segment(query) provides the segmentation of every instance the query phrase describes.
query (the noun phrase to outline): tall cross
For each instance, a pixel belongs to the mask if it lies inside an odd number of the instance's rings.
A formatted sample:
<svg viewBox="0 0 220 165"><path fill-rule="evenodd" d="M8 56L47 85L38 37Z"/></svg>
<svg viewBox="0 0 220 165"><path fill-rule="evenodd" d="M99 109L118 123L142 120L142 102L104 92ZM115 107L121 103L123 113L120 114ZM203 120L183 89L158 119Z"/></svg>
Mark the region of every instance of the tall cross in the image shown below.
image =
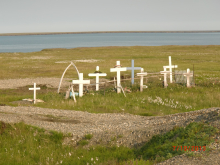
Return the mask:
<svg viewBox="0 0 220 165"><path fill-rule="evenodd" d="M134 67L134 60L132 59L131 63L131 67L127 67L127 70L131 70L131 83L133 86L134 82L134 70L141 70L141 67Z"/></svg>
<svg viewBox="0 0 220 165"><path fill-rule="evenodd" d="M107 74L105 73L98 73L99 71L99 66L96 66L96 69L97 73L89 73L88 76L95 76L96 78L96 91L100 90L99 89L99 76L107 76Z"/></svg>
<svg viewBox="0 0 220 165"><path fill-rule="evenodd" d="M193 73L190 73L190 69L188 67L187 72L188 73L183 73L183 75L187 77L187 87L191 87L190 82L190 77L193 77Z"/></svg>
<svg viewBox="0 0 220 165"><path fill-rule="evenodd" d="M121 93L121 88L120 81L121 83L120 77L120 73L121 71L125 71L128 69L126 67L122 68L121 69L120 62L121 61L117 61L116 64L116 68L110 68L110 72L117 72L117 93Z"/></svg>
<svg viewBox="0 0 220 165"><path fill-rule="evenodd" d="M141 73L137 73L137 76L140 76L140 92L144 91L143 90L143 77L147 75L147 73L146 71L145 73L143 68L141 68Z"/></svg>
<svg viewBox="0 0 220 165"><path fill-rule="evenodd" d="M169 56L169 65L168 66L164 66L164 67L169 69L170 73L170 83L172 83L172 68L177 68L179 66L175 65L172 65L171 62L171 56Z"/></svg>
<svg viewBox="0 0 220 165"><path fill-rule="evenodd" d="M90 80L83 80L83 73L79 73L79 80L72 80L73 85L74 84L78 84L79 86L79 97L82 97L83 95L83 85L86 84L90 84Z"/></svg>
<svg viewBox="0 0 220 165"><path fill-rule="evenodd" d="M168 84L167 83L167 74L171 73L169 72L171 71L166 71L166 66L164 66L164 71L160 71L161 74L164 74L164 88L167 88Z"/></svg>
<svg viewBox="0 0 220 165"><path fill-rule="evenodd" d="M34 84L34 88L29 88L29 90L33 90L34 92L34 98L33 99L35 105L36 102L36 90L40 90L39 86L37 89L36 84L35 82Z"/></svg>

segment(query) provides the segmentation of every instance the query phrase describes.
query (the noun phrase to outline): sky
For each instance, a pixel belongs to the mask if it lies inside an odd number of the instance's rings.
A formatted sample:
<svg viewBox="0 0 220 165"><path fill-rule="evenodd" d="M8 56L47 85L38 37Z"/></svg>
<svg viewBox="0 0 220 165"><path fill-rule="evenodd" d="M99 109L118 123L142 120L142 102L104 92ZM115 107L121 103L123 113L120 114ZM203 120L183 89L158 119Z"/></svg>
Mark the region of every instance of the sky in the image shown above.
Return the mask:
<svg viewBox="0 0 220 165"><path fill-rule="evenodd" d="M199 30L220 30L220 0L0 0L0 33L15 33L38 32L74 32L97 31L176 31Z"/></svg>

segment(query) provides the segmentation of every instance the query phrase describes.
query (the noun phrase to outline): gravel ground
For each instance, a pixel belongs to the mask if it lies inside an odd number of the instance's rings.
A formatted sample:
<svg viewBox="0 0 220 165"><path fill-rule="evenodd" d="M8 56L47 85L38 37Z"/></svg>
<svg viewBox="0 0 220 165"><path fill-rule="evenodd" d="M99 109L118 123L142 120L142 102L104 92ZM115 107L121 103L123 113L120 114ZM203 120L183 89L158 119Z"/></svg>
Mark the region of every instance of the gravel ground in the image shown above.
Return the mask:
<svg viewBox="0 0 220 165"><path fill-rule="evenodd" d="M49 86L54 88L58 88L60 82L60 78L26 78L24 79L12 79L0 80L0 89L14 89L19 87L23 87L29 85L33 85L35 82L37 85L41 84L45 84L49 85ZM64 78L62 83L61 87L68 86L69 86L70 82L67 81L72 79Z"/></svg>

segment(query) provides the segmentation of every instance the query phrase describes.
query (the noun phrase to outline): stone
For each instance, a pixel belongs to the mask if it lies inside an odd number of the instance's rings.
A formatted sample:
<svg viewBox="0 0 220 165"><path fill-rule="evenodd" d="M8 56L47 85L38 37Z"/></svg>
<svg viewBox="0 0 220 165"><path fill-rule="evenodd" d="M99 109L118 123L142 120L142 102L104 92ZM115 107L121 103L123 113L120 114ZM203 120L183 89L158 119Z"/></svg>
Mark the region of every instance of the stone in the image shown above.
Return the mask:
<svg viewBox="0 0 220 165"><path fill-rule="evenodd" d="M187 77L187 87L191 87L190 82L190 77L193 77L193 73L190 73L190 69L188 68L186 73L183 73L183 75Z"/></svg>
<svg viewBox="0 0 220 165"><path fill-rule="evenodd" d="M29 90L33 90L34 92L34 97L33 95L34 99L33 97L34 105L36 102L36 90L40 90L39 86L37 89L36 84L35 82L34 84L34 88L29 88Z"/></svg>
<svg viewBox="0 0 220 165"><path fill-rule="evenodd" d="M95 76L96 78L96 91L100 90L99 89L99 77L102 76L107 76L107 74L105 73L99 73L99 66L97 66L96 69L96 73L89 73L88 76Z"/></svg>
<svg viewBox="0 0 220 165"><path fill-rule="evenodd" d="M120 75L120 72L123 71L127 71L127 68L125 67L122 68L120 64L120 61L117 61L116 64L115 68L110 68L110 72L117 72L117 93L121 93L121 82L120 77L121 79Z"/></svg>
<svg viewBox="0 0 220 165"><path fill-rule="evenodd" d="M79 80L73 80L72 83L74 84L78 84L79 86L79 97L82 97L83 95L83 85L86 84L90 84L90 80L83 80L83 73L79 73Z"/></svg>
<svg viewBox="0 0 220 165"><path fill-rule="evenodd" d="M172 83L172 68L177 68L179 66L176 65L172 65L171 60L171 56L169 56L169 65L167 66L163 66L167 69L169 69L170 73L170 83Z"/></svg>
<svg viewBox="0 0 220 165"><path fill-rule="evenodd" d="M134 82L134 70L141 70L141 67L134 67L134 60L132 59L131 63L131 67L127 67L126 66L127 70L131 70L131 83L133 86Z"/></svg>
<svg viewBox="0 0 220 165"><path fill-rule="evenodd" d="M141 73L137 73L137 76L140 76L140 92L144 91L143 90L143 80L144 76L148 75L146 74L148 73L143 71L145 70L142 68L141 69ZM145 86L145 88L146 88L146 87Z"/></svg>

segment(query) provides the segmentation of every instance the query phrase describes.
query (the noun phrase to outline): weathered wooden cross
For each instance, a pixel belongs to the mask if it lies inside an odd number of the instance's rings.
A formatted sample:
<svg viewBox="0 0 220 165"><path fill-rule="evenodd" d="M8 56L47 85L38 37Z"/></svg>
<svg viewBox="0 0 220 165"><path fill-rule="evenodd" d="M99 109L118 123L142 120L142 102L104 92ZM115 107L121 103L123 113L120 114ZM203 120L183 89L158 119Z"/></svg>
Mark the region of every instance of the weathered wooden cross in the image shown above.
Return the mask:
<svg viewBox="0 0 220 165"><path fill-rule="evenodd" d="M169 56L169 66L164 66L164 67L169 69L170 73L170 83L172 83L172 68L177 68L179 66L175 65L172 65L171 60L171 56Z"/></svg>
<svg viewBox="0 0 220 165"><path fill-rule="evenodd" d="M193 73L190 73L190 69L188 67L187 72L188 73L183 73L183 75L187 77L187 87L191 87L190 82L190 77L193 77Z"/></svg>
<svg viewBox="0 0 220 165"><path fill-rule="evenodd" d="M78 84L79 86L79 97L82 97L83 95L83 85L86 84L90 84L90 80L83 80L83 73L79 73L79 80L72 80L73 85L74 84Z"/></svg>
<svg viewBox="0 0 220 165"><path fill-rule="evenodd" d="M145 73L143 68L141 68L141 73L137 73L137 76L140 76L140 92L144 91L143 90L143 77L147 75L147 73L146 71Z"/></svg>
<svg viewBox="0 0 220 165"><path fill-rule="evenodd" d="M134 70L141 70L141 67L134 67L134 60L132 59L131 63L131 67L127 67L126 66L127 70L131 70L131 83L133 86L134 82Z"/></svg>
<svg viewBox="0 0 220 165"><path fill-rule="evenodd" d="M167 88L168 84L167 83L167 74L171 73L169 72L171 71L166 71L166 66L163 66L164 70L165 71L160 71L161 74L164 74L164 88Z"/></svg>
<svg viewBox="0 0 220 165"><path fill-rule="evenodd" d="M88 76L95 76L96 78L96 91L100 90L99 89L99 76L107 76L107 74L105 73L98 73L99 71L99 66L96 66L96 69L97 73L89 73Z"/></svg>
<svg viewBox="0 0 220 165"><path fill-rule="evenodd" d="M36 102L36 90L40 90L39 86L37 89L36 84L35 82L34 84L34 88L29 88L29 90L33 90L34 92L34 97L33 95L34 99L33 97L34 105Z"/></svg>
<svg viewBox="0 0 220 165"><path fill-rule="evenodd" d="M120 81L121 83L120 77L120 73L121 71L125 71L128 69L126 67L122 68L121 69L120 62L121 61L116 61L116 68L110 68L110 72L117 72L117 93L121 93L121 88Z"/></svg>

